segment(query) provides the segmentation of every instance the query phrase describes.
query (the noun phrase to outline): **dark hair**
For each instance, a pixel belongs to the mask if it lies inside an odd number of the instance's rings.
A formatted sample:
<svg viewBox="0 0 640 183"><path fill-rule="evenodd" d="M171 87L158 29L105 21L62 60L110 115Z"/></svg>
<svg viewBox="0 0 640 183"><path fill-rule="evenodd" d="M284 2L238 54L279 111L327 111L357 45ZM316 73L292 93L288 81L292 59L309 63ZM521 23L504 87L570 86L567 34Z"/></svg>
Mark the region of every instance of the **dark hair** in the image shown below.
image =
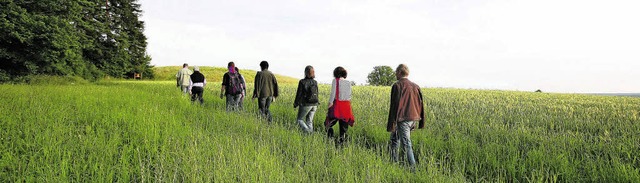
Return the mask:
<svg viewBox="0 0 640 183"><path fill-rule="evenodd" d="M187 67L188 65L189 64L185 63L184 62L183 67Z"/></svg>
<svg viewBox="0 0 640 183"><path fill-rule="evenodd" d="M335 68L333 74L335 78L346 78L347 76L347 71L342 67L340 66Z"/></svg>
<svg viewBox="0 0 640 183"><path fill-rule="evenodd" d="M269 68L269 63L266 61L261 61L260 64L261 70L264 70Z"/></svg>
<svg viewBox="0 0 640 183"><path fill-rule="evenodd" d="M315 78L315 74L314 69L311 65L309 65L305 67L305 78Z"/></svg>
<svg viewBox="0 0 640 183"><path fill-rule="evenodd" d="M237 66L236 68L235 66L235 71L239 73L240 71Z"/></svg>
<svg viewBox="0 0 640 183"><path fill-rule="evenodd" d="M234 67L235 69L235 65L233 61L232 61L228 63L228 67Z"/></svg>

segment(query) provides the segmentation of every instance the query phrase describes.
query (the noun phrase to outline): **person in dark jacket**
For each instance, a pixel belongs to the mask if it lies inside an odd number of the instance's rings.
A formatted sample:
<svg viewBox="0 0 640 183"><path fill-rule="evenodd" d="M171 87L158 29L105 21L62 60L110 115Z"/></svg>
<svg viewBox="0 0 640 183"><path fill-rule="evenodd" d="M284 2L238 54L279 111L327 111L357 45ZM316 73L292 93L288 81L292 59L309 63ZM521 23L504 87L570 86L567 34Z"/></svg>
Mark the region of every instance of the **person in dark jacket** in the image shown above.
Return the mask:
<svg viewBox="0 0 640 183"><path fill-rule="evenodd" d="M199 71L199 67L195 66L193 74L190 75L189 90L191 93L191 99L192 103L198 100L202 106L203 102L203 94L204 88L206 85L206 79L204 75Z"/></svg>
<svg viewBox="0 0 640 183"><path fill-rule="evenodd" d="M309 133L313 132L313 119L316 111L319 104L318 95L318 90L317 81L313 78L315 78L315 72L313 67L309 65L305 67L305 78L300 80L298 84L296 95L294 102L294 108L300 107L299 108L297 117L297 121L302 131Z"/></svg>
<svg viewBox="0 0 640 183"><path fill-rule="evenodd" d="M226 95L226 111L236 111L240 110L239 105L242 95L243 88L244 84L242 78L240 78L240 74L234 69L236 68L234 62L228 62L228 72L223 75L222 87L221 88L220 96L221 100Z"/></svg>
<svg viewBox="0 0 640 183"><path fill-rule="evenodd" d="M397 162L398 158L399 143L402 143L407 159L409 165L413 168L415 167L415 162L410 135L411 130L415 129L417 123L419 123L419 128L424 128L424 116L423 97L419 86L407 79L409 74L409 70L407 66L401 63L397 68L395 73L398 81L393 84L391 92L390 108L388 117L387 130L390 134L390 143L389 143L391 158L392 161Z"/></svg>
<svg viewBox="0 0 640 183"><path fill-rule="evenodd" d="M258 98L258 103L259 109L261 116L265 118L270 122L272 121L272 116L270 110L269 110L271 103L275 101L279 94L278 85L276 78L272 72L268 70L270 64L266 61L263 61L260 63L261 71L258 71L255 77L254 89L252 99Z"/></svg>

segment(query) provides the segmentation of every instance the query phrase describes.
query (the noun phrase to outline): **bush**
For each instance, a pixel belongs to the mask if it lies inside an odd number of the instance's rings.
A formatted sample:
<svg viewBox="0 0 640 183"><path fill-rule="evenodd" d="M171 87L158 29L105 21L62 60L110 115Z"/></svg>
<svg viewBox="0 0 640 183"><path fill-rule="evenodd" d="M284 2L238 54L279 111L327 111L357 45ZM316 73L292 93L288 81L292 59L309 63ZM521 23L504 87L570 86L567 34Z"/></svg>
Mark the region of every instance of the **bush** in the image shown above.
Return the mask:
<svg viewBox="0 0 640 183"><path fill-rule="evenodd" d="M89 84L90 82L80 77L76 76L60 76L40 75L35 75L33 76L29 76L24 78L24 82L33 85L80 85Z"/></svg>
<svg viewBox="0 0 640 183"><path fill-rule="evenodd" d="M0 83L10 82L9 81L11 80L10 76L5 72L7 71L1 70L0 71Z"/></svg>

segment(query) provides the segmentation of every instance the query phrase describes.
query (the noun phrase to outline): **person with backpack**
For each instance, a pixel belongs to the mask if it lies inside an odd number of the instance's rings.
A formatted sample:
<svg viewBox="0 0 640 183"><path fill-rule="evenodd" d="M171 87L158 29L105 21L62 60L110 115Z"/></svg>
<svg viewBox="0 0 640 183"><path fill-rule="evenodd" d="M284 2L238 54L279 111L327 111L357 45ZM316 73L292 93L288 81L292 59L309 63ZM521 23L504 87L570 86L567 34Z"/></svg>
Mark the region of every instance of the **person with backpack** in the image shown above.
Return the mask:
<svg viewBox="0 0 640 183"><path fill-rule="evenodd" d="M419 123L418 128L424 128L425 122L423 100L422 93L419 86L407 79L409 74L409 70L407 66L401 63L396 70L396 75L397 81L391 86L390 107L388 116L387 131L391 133L390 138L389 148L392 162L398 162L398 151L401 142L404 149L408 163L413 170L416 162L415 161L409 132L416 128L416 123Z"/></svg>
<svg viewBox="0 0 640 183"><path fill-rule="evenodd" d="M253 94L252 99L258 98L258 104L261 117L266 118L268 122L272 122L272 116L270 110L269 110L271 103L275 101L279 94L278 84L276 78L272 72L268 70L270 64L266 61L260 62L261 71L258 71L255 77Z"/></svg>
<svg viewBox="0 0 640 183"><path fill-rule="evenodd" d="M294 108L300 107L299 108L297 116L297 121L302 131L309 133L313 132L313 119L316 111L319 104L318 95L318 90L317 81L313 78L315 78L315 72L313 67L309 65L305 67L305 78L300 80L298 84L296 95L294 102Z"/></svg>
<svg viewBox="0 0 640 183"><path fill-rule="evenodd" d="M193 72L192 71L188 69L188 64L184 62L183 67L176 75L176 86L183 92L183 96L187 94L189 91L189 84L190 76Z"/></svg>
<svg viewBox="0 0 640 183"><path fill-rule="evenodd" d="M194 71L192 75L191 73L190 80L189 91L191 91L191 99L192 103L198 100L202 106L203 102L203 95L204 87L206 84L206 80L205 76L201 73L199 67L195 66L194 67Z"/></svg>
<svg viewBox="0 0 640 183"><path fill-rule="evenodd" d="M238 67L235 67L235 71L238 73L240 78L241 78L242 84L242 94L240 99L238 103L239 110L243 110L243 103L246 97L246 81L242 74L241 75L240 71Z"/></svg>
<svg viewBox="0 0 640 183"><path fill-rule="evenodd" d="M327 130L327 134L329 138L333 138L334 131L332 127L337 123L339 124L339 136L336 140L336 146L340 146L346 139L346 134L349 126L353 126L355 123L355 119L353 115L350 100L351 102L351 82L346 79L347 75L347 71L342 67L335 68L333 73L335 80L332 81L331 93L330 93L327 116L325 122L325 129Z"/></svg>
<svg viewBox="0 0 640 183"><path fill-rule="evenodd" d="M239 110L238 104L242 96L242 87L244 84L239 74L235 69L235 65L234 62L228 62L228 72L223 75L222 87L221 88L220 96L221 100L226 95L226 111L235 111Z"/></svg>

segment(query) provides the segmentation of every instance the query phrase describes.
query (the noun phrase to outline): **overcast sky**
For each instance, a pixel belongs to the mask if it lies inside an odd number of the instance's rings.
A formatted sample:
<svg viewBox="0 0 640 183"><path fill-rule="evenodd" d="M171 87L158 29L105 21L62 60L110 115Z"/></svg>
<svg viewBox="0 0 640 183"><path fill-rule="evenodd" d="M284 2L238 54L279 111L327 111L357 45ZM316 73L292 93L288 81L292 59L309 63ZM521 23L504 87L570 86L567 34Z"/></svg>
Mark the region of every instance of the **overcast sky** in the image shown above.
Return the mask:
<svg viewBox="0 0 640 183"><path fill-rule="evenodd" d="M394 68L402 62L410 67L410 79L425 87L445 87L533 91L537 89L550 92L587 93L614 92L640 92L640 1L636 0L384 0L325 0L307 1L280 0L258 1L236 0L226 1L204 0L140 0L144 12L142 20L146 22L146 34L148 38L148 52L152 58L151 64L158 66L176 66L186 62L192 65L225 67L228 61L235 61L239 68L258 70L260 60L269 60L273 72L302 79L305 65L314 65L318 82L330 83L334 67L343 66L348 70L348 79L364 85L368 73L377 65L387 65Z"/></svg>

